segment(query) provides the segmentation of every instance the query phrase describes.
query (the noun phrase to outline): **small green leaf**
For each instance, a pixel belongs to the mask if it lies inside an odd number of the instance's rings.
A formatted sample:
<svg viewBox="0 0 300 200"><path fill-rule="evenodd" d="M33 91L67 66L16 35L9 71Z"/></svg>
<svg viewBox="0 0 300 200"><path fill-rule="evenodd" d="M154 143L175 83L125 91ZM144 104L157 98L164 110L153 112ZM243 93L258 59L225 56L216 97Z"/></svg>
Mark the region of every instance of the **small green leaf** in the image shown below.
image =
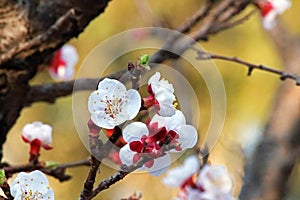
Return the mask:
<svg viewBox="0 0 300 200"><path fill-rule="evenodd" d="M143 65L147 65L149 61L150 56L147 54L142 54L139 58L139 62L138 63L143 66Z"/></svg>
<svg viewBox="0 0 300 200"><path fill-rule="evenodd" d="M56 168L57 167L59 163L52 161L46 161L45 164L45 168Z"/></svg>
<svg viewBox="0 0 300 200"><path fill-rule="evenodd" d="M2 186L6 181L5 171L2 169L0 171L0 185Z"/></svg>
<svg viewBox="0 0 300 200"><path fill-rule="evenodd" d="M147 71L151 70L150 69L150 66L148 64L150 57L148 54L142 54L138 59L138 64L141 68L142 67Z"/></svg>

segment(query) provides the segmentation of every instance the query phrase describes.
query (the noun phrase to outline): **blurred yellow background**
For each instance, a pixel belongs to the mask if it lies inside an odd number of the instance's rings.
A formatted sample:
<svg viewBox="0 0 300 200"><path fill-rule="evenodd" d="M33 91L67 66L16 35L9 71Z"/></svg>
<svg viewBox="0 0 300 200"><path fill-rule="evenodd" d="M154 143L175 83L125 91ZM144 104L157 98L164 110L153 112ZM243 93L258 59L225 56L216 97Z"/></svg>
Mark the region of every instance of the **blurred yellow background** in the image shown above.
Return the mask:
<svg viewBox="0 0 300 200"><path fill-rule="evenodd" d="M251 77L246 77L247 69L236 64L220 61L215 61L223 78L227 97L227 114L222 135L210 156L211 163L226 165L234 180L235 184L234 192L237 196L242 183L244 157L242 153L242 147L250 148L248 141L254 141L262 131L273 103L275 93L280 81L277 76L256 70L255 69ZM4 149L4 160L12 164L19 164L27 162L28 157L29 145L24 143L21 139L21 130L25 124L38 121L49 124L53 127L53 150L49 151L42 150L41 160L51 160L63 163L84 159L88 157L88 152L79 139L72 117L72 97L59 98L55 104L37 103L23 110L20 117L8 136ZM237 56L250 62L274 67L281 68L281 62L276 50L266 32L261 26L259 13L258 12L243 24L210 37L208 42L200 43L207 51L230 56ZM77 69L93 48L101 42L115 34L132 28L153 26L153 20L141 12L140 1L112 1L103 14L92 22L78 38L70 41L78 50L80 58ZM143 200L160 200L171 199L176 196L177 190L169 188L161 183L161 177L153 177L145 173L130 175L123 180L100 194L95 199L112 200L124 198L129 196L136 191L141 191L143 195ZM158 19L163 19L170 28L175 28L200 7L202 2L198 0L169 0L159 1L149 0L148 4L151 8L154 16ZM49 177L50 183L54 190L56 199L78 199L86 176L88 171L88 167L80 167L66 170L74 178L70 181L60 183L55 179ZM293 6L280 18L294 34L300 34L300 27L297 21L299 15L300 1L293 1ZM206 130L210 120L210 111L204 109L210 106L209 95L198 94L201 110L201 123L199 132ZM42 71L32 80L32 84L39 84L53 81L46 71ZM300 193L297 189L300 180L291 180L291 199L299 199ZM100 174L97 178L97 182L113 174L114 170L102 165ZM115 68L124 69L128 63L124 58L115 63ZM205 91L205 85L195 81L191 81L199 91ZM294 173L296 178L300 173L299 169L295 169ZM250 7L244 13L248 12L255 7ZM99 55L99 60L106 59ZM202 135L199 140L203 140Z"/></svg>

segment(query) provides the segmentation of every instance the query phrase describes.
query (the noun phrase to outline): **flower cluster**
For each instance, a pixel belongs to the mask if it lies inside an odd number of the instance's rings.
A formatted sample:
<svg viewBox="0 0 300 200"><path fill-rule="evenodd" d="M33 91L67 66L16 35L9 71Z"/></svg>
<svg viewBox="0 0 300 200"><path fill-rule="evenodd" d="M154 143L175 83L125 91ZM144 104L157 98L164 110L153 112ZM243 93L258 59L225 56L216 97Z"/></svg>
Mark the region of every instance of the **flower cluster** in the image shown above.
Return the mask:
<svg viewBox="0 0 300 200"><path fill-rule="evenodd" d="M57 51L55 52L50 64L49 69L49 73L54 80L68 80L74 77L74 68L78 61L78 56L77 51L75 47L71 45L65 45Z"/></svg>
<svg viewBox="0 0 300 200"><path fill-rule="evenodd" d="M37 199L54 200L54 193L52 189L49 185L48 179L46 177L41 171L35 170L35 171L28 173L23 172L19 173L11 185L10 190L11 194L14 198L16 200L30 200Z"/></svg>
<svg viewBox="0 0 300 200"><path fill-rule="evenodd" d="M216 165L210 165L206 164L200 171L200 164L198 158L195 156L191 156L185 160L182 166L172 169L167 172L167 176L162 181L167 185L171 187L180 187L177 200L235 200L231 194L233 185L232 180L225 167Z"/></svg>
<svg viewBox="0 0 300 200"><path fill-rule="evenodd" d="M174 148L171 152L175 151L179 152L188 148L192 148L196 144L197 138L197 132L195 128L190 125L186 125L185 118L181 111L178 110L173 116L169 117L163 117L156 114L148 124L145 124L141 122L134 122L125 127L123 134L124 139L127 143L120 151L120 158L123 163L127 165L135 163L144 155L151 158L157 158L157 159L146 162L144 166L146 170L150 172L154 175L158 175L165 171L165 167L170 166L170 155L164 153L163 149L164 145L173 144Z"/></svg>
<svg viewBox="0 0 300 200"><path fill-rule="evenodd" d="M142 157L146 157L148 160L142 168L154 175L160 175L170 164L171 160L168 152L179 152L192 147L196 144L198 136L195 127L186 124L185 116L180 110L176 110L173 105L175 98L173 86L166 80L160 79L161 73L157 72L148 80L148 88L149 96L142 99L137 90L132 89L126 90L126 87L120 82L116 80L106 78L99 83L98 89L91 94L88 101L88 108L91 115L91 120L89 121L89 127L94 127L90 132L100 131L90 124L92 122L96 126L107 129L113 129L127 121L136 117L139 113L141 108L149 111L154 110L156 114L152 117L146 122L137 121L127 124L122 132L123 142L119 154L120 159L123 164L129 165L137 163Z"/></svg>
<svg viewBox="0 0 300 200"><path fill-rule="evenodd" d="M258 6L261 12L261 14L263 18L263 27L268 30L272 29L276 24L276 19L277 15L281 14L291 6L291 2L288 0L268 0L264 1L259 1Z"/></svg>

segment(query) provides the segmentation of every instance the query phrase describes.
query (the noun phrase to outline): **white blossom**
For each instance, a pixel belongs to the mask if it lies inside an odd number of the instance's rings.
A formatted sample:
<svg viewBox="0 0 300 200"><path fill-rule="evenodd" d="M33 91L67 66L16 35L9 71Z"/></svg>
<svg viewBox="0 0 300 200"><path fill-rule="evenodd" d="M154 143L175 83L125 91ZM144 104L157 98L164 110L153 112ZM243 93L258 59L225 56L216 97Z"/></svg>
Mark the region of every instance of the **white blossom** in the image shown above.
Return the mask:
<svg viewBox="0 0 300 200"><path fill-rule="evenodd" d="M162 75L158 72L157 72L149 79L148 84L148 91L150 94L149 96L144 98L144 106L148 108L153 107L155 108L157 113L162 116L167 117L169 117L175 114L175 109L173 103L175 100L174 90L173 85L168 82L167 80L163 79L159 80L161 76Z"/></svg>
<svg viewBox="0 0 300 200"><path fill-rule="evenodd" d="M51 61L51 63L49 67L49 73L53 79L58 80L70 80L74 75L74 69L78 61L78 55L77 51L75 47L71 45L64 45L62 48L55 52L55 53Z"/></svg>
<svg viewBox="0 0 300 200"><path fill-rule="evenodd" d="M200 187L204 189L204 191L201 195L202 199L209 200L228 200L233 199L231 192L233 187L233 183L232 180L225 167L217 165L205 165L200 172L199 176L196 183L198 187Z"/></svg>
<svg viewBox="0 0 300 200"><path fill-rule="evenodd" d="M263 19L263 27L268 30L272 29L276 24L276 17L284 12L291 6L291 2L288 0L266 0L268 1L259 3L259 5Z"/></svg>
<svg viewBox="0 0 300 200"><path fill-rule="evenodd" d="M165 184L171 187L181 187L184 183L187 180L200 170L200 164L199 160L197 156L191 156L187 158L186 158L182 166L177 167L172 169L168 171L166 177L164 177L163 182Z"/></svg>
<svg viewBox="0 0 300 200"><path fill-rule="evenodd" d="M48 179L46 177L41 171L37 170L36 170L29 173L22 172L17 175L17 176L11 185L10 190L11 194L14 198L16 200L54 200L54 193L52 189L49 185Z"/></svg>
<svg viewBox="0 0 300 200"><path fill-rule="evenodd" d="M122 83L118 81L113 79L106 78L100 82L97 90L92 93L89 97L88 102L88 108L91 115L91 119L97 126L108 129L111 129L125 122L125 121L133 119L138 113L140 109L141 105L141 98L137 90L132 89L126 90L126 87Z"/></svg>
<svg viewBox="0 0 300 200"><path fill-rule="evenodd" d="M22 137L25 142L31 143L36 141L37 139L40 143L42 147L43 146L46 150L47 149L52 147L48 146L52 144L52 127L47 124L43 124L42 122L37 121L29 124L27 124L25 125L22 131Z"/></svg>

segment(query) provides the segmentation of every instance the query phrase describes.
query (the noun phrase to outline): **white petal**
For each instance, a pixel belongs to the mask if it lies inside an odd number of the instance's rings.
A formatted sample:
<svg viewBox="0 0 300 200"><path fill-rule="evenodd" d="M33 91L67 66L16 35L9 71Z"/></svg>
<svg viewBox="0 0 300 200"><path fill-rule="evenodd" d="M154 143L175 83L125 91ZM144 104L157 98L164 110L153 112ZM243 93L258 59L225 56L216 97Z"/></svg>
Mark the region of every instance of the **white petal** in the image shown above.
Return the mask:
<svg viewBox="0 0 300 200"><path fill-rule="evenodd" d="M119 154L120 158L122 163L128 166L133 164L133 156L137 153L132 151L131 152L129 145L130 144L127 144L121 148Z"/></svg>
<svg viewBox="0 0 300 200"><path fill-rule="evenodd" d="M166 89L163 87L158 87L160 88L156 89L155 94L155 99L156 99L160 102L164 102L173 103L173 102L175 99L175 95L173 93L174 91L167 89Z"/></svg>
<svg viewBox="0 0 300 200"><path fill-rule="evenodd" d="M158 72L157 72L149 79L148 84L149 85L151 85L152 90L154 93L155 95L159 90L163 90L173 93L174 91L174 89L172 84L168 84L170 83L166 80L159 80L161 76L162 75Z"/></svg>
<svg viewBox="0 0 300 200"><path fill-rule="evenodd" d="M161 105L160 103L160 110L158 112L159 115L166 117L170 117L174 115L175 114L175 110L174 106L169 104L165 105Z"/></svg>
<svg viewBox="0 0 300 200"><path fill-rule="evenodd" d="M103 112L97 112L91 115L91 119L97 126L107 129L113 129L116 125L115 121L114 119L109 117L107 118L106 119L107 115Z"/></svg>
<svg viewBox="0 0 300 200"><path fill-rule="evenodd" d="M171 187L179 187L193 174L191 174L182 167L177 167L179 168L174 168L167 172L167 176L163 179L163 183Z"/></svg>
<svg viewBox="0 0 300 200"><path fill-rule="evenodd" d="M52 144L52 127L46 124L44 124L42 128L43 130L41 134L39 135L41 135L40 140L42 141L42 145Z"/></svg>
<svg viewBox="0 0 300 200"><path fill-rule="evenodd" d="M177 132L179 136L178 141L179 141L181 145L180 145L183 150L185 149L194 147L196 144L198 139L198 135L197 131L194 126L188 125L184 125L177 128L176 131Z"/></svg>
<svg viewBox="0 0 300 200"><path fill-rule="evenodd" d="M48 200L54 200L54 192L52 188L50 187L46 188L47 190L47 191L43 193L43 199L48 199L46 200L50 199Z"/></svg>
<svg viewBox="0 0 300 200"><path fill-rule="evenodd" d="M196 156L188 156L190 157L186 158L183 164L183 165L185 169L185 170L190 171L192 172L190 173L196 173L200 168L200 162L198 157Z"/></svg>
<svg viewBox="0 0 300 200"><path fill-rule="evenodd" d="M125 127L123 131L123 136L124 140L128 143L134 141L140 141L142 136L144 135L148 136L149 132L147 127L144 123L140 122L133 122Z"/></svg>
<svg viewBox="0 0 300 200"><path fill-rule="evenodd" d="M263 18L263 27L267 30L269 30L273 28L276 24L276 19L277 13L275 11L271 11L264 17Z"/></svg>
<svg viewBox="0 0 300 200"><path fill-rule="evenodd" d="M277 14L281 14L291 6L291 4L290 0L272 0L272 5L273 3L274 9L279 13Z"/></svg>
<svg viewBox="0 0 300 200"><path fill-rule="evenodd" d="M78 59L78 54L75 47L71 45L64 45L61 49L61 56L64 61L65 61L66 65L66 66L63 67L63 71L60 75L60 67L58 70L58 74L60 78L64 80L68 80L72 78L74 75L74 70L76 63L77 65Z"/></svg>
<svg viewBox="0 0 300 200"><path fill-rule="evenodd" d="M120 81L113 79L106 78L101 81L100 82L98 86L98 90L102 91L106 91L108 96L113 95L117 95L122 94L126 92L126 88Z"/></svg>
<svg viewBox="0 0 300 200"><path fill-rule="evenodd" d="M211 195L218 195L227 194L231 192L233 185L232 180L225 167L216 165L213 166L209 165L205 165L200 172L199 177L197 183L197 185L202 185L206 191L207 193L211 193Z"/></svg>
<svg viewBox="0 0 300 200"><path fill-rule="evenodd" d="M218 200L216 199L209 199L203 198L203 192L199 191L201 190L190 188L191 187L187 187L186 190L187 195L187 199L185 200Z"/></svg>
<svg viewBox="0 0 300 200"><path fill-rule="evenodd" d="M107 104L102 101L107 99L105 98L109 95L108 94L106 91L102 91L96 90L89 96L88 103L88 109L91 114L91 118L94 123L98 126L104 128L110 129L114 128L117 124L115 119L110 117L105 111L105 108L107 108ZM125 121L124 119L123 122Z"/></svg>
<svg viewBox="0 0 300 200"><path fill-rule="evenodd" d="M157 72L153 75L152 75L148 81L148 85L149 85L153 82L158 82L160 78L161 74L158 72Z"/></svg>
<svg viewBox="0 0 300 200"><path fill-rule="evenodd" d="M170 117L166 117L166 122L165 122L168 129L169 130L174 130L179 126L184 125L186 124L186 120L184 115L183 114L180 110L176 110L175 114L174 115Z"/></svg>
<svg viewBox="0 0 300 200"><path fill-rule="evenodd" d="M52 144L52 127L46 124L44 124L40 122L33 122L33 123L25 125L22 131L22 136L31 142L32 141L35 139L37 139L41 141L42 145Z"/></svg>
<svg viewBox="0 0 300 200"><path fill-rule="evenodd" d="M62 55L61 55L63 60L67 63L67 68L74 68L78 61L78 55L77 51L75 47L71 45L64 45L61 49L61 51Z"/></svg>
<svg viewBox="0 0 300 200"><path fill-rule="evenodd" d="M154 176L158 176L165 172L170 165L171 163L171 159L169 155L169 154L164 155L166 156L160 157L155 159L154 162L153 166L150 168L145 168L147 167L143 168L150 172L150 174Z"/></svg>
<svg viewBox="0 0 300 200"><path fill-rule="evenodd" d="M176 110L175 114L173 116L169 117L165 117L155 114L157 115L154 115L150 123L158 122L159 126L159 127L166 126L167 128L167 130L174 130L178 127L186 124L186 121L184 116L182 112L178 110Z"/></svg>
<svg viewBox="0 0 300 200"><path fill-rule="evenodd" d="M25 195L29 198L42 198L54 200L54 194L52 189L49 185L49 183L46 177L41 171L36 170L30 173L25 173L23 172L19 173L15 180L13 182L11 186L11 193L15 198L16 199L20 199L24 198L23 195ZM29 191L32 191L32 195L29 197L28 195L30 194ZM39 194L38 197L34 195ZM23 193L28 192L25 194Z"/></svg>
<svg viewBox="0 0 300 200"><path fill-rule="evenodd" d="M172 169L167 172L167 176L163 179L164 184L165 184L171 187L179 187L189 178L194 174L199 171L200 167L200 163L198 157L194 156L190 156L185 160L183 165Z"/></svg>
<svg viewBox="0 0 300 200"><path fill-rule="evenodd" d="M160 92L172 93L174 92L174 88L173 88L172 84L168 83L168 81L161 81L157 82L152 82L151 84L151 88L155 96L155 97L160 94L162 93Z"/></svg>
<svg viewBox="0 0 300 200"><path fill-rule="evenodd" d="M141 99L140 95L137 90L131 89L129 90L128 91L126 97L126 101L128 101L124 103L123 110L124 113L127 114L127 120L130 120L134 118L138 113L140 109L141 105Z"/></svg>
<svg viewBox="0 0 300 200"><path fill-rule="evenodd" d="M13 197L17 197L20 196L21 198L22 193L21 189L20 180L24 178L24 176L25 178L27 174L25 172L21 172L21 174L20 172L14 180L10 187L10 191Z"/></svg>
<svg viewBox="0 0 300 200"><path fill-rule="evenodd" d="M100 93L101 92L97 90L93 92L92 92L88 99L88 109L91 114L95 112L96 110L101 111L99 110L104 111L104 110L107 106L105 102L101 101L105 98L106 95L107 97L107 93L105 91Z"/></svg>

